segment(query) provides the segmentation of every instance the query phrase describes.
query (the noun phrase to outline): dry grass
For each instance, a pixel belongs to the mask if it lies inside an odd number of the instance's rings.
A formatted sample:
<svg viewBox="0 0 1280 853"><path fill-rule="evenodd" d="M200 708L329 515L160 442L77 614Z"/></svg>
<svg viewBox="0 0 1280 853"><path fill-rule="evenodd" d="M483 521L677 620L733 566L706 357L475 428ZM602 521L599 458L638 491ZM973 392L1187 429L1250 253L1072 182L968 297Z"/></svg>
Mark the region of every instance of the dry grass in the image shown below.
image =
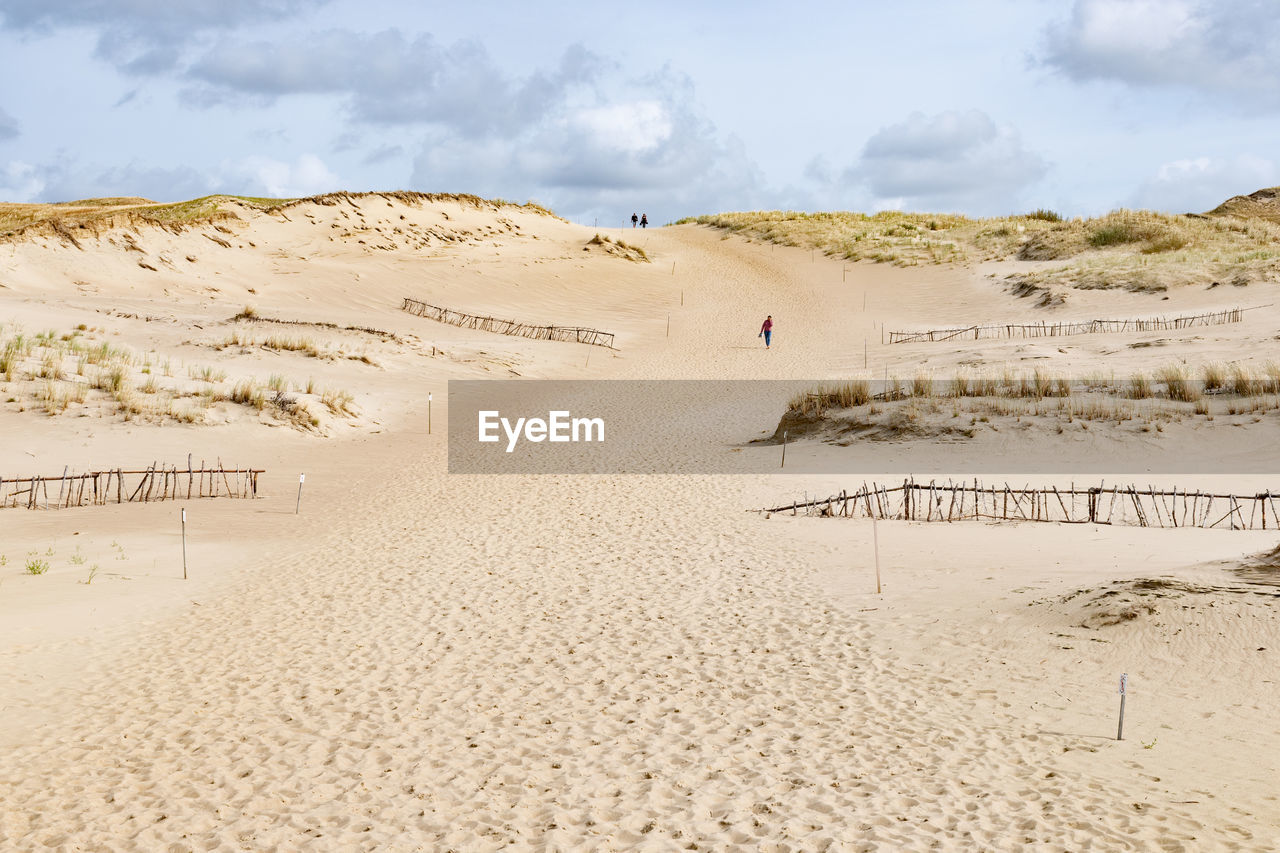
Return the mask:
<svg viewBox="0 0 1280 853"><path fill-rule="evenodd" d="M246 306L241 312L229 318L227 322L245 322L274 324L299 327L309 327L365 334L376 337L384 341L402 343L404 339L393 333L378 329L364 326L340 325L330 322L297 320L278 318L261 315L253 306ZM238 337L238 332L233 332L233 336Z"/></svg>
<svg viewBox="0 0 1280 853"><path fill-rule="evenodd" d="M608 236L596 233L583 249L588 249L593 246L599 246L607 253L635 262L649 263L650 261L644 249L636 245L627 243L620 239L615 240Z"/></svg>
<svg viewBox="0 0 1280 853"><path fill-rule="evenodd" d="M350 352L341 345L329 349L311 336L272 334L260 339L249 333L234 328L221 342L212 346L219 350L232 347L259 347L276 352L289 352L300 353L313 358L330 360L342 358L361 362L376 367L377 363L364 352ZM267 323L301 327L313 327L371 335L386 341L401 341L395 334L365 327L341 326L331 323L285 320L260 316L252 306L246 306L242 311L230 318L227 322Z"/></svg>
<svg viewBox="0 0 1280 853"><path fill-rule="evenodd" d="M321 401L332 413L340 415L354 415L351 405L354 398L350 393L344 390L325 390L321 396Z"/></svg>
<svg viewBox="0 0 1280 853"><path fill-rule="evenodd" d="M855 380L826 386L822 386L795 396L788 405L789 410L807 415L820 415L831 408L848 408L868 404L872 398L870 383L865 380Z"/></svg>
<svg viewBox="0 0 1280 853"><path fill-rule="evenodd" d="M192 379L196 379L208 383L216 383L224 381L227 375L225 371L208 366L199 366L193 365L188 368L188 374Z"/></svg>
<svg viewBox="0 0 1280 853"><path fill-rule="evenodd" d="M1202 386L1189 379L1186 371L1181 365L1168 365L1155 372L1155 380L1165 385L1168 399L1184 402L1194 402L1200 399L1202 395Z"/></svg>
<svg viewBox="0 0 1280 853"><path fill-rule="evenodd" d="M235 203L266 211L287 205L297 200L221 195L212 195L187 201L169 204L160 204L141 198L114 198L92 199L54 204L0 204L0 239L16 237L30 233L54 235L74 246L79 246L78 237L96 235L114 228L126 228L146 224L171 228L210 223L237 217L227 205Z"/></svg>
<svg viewBox="0 0 1280 853"><path fill-rule="evenodd" d="M427 203L450 201L496 211L509 207L554 217L552 212L531 201L521 204L500 200L493 201L466 194L432 194L411 192L367 193L339 192L305 198L272 198L226 195L212 195L176 203L161 204L142 198L99 198L52 204L24 204L0 203L0 240L22 238L26 236L54 236L77 249L81 238L99 235L109 230L150 226L177 229L239 218L235 210L237 206L268 212L287 209L302 204L336 205L344 201L374 198L395 199L406 205L419 207Z"/></svg>
<svg viewBox="0 0 1280 853"><path fill-rule="evenodd" d="M967 399L1042 401L1056 400L1060 406L1075 395L1091 399L1132 400L1163 400L1181 403L1199 403L1205 395L1222 397L1239 412L1280 408L1280 363L1271 360L1260 366L1233 364L1228 370L1217 364L1204 365L1205 374L1224 378L1210 389L1207 381L1193 379L1191 370L1182 364L1167 364L1150 375L1138 373L1122 379L1093 376L1075 380L1036 370L1018 375L1009 371L998 377L958 375L943 381L919 374L906 383L893 376L883 381L857 380L819 385L794 396L788 406L789 411L819 416L830 409L851 408L873 403L915 400L941 401Z"/></svg>
<svg viewBox="0 0 1280 853"><path fill-rule="evenodd" d="M692 217L677 222L704 224L758 240L819 251L832 258L883 262L903 266L926 264L962 264L994 260L1065 261L1061 267L1019 275L1014 283L1029 287L1119 288L1158 291L1185 284L1241 284L1268 279L1280 271L1280 225L1263 220L1218 216L1171 215L1146 211L1119 210L1097 218L1063 221L1050 211L1036 211L1028 215L976 220L964 216L886 212L870 215L846 212L814 213L759 211Z"/></svg>
<svg viewBox="0 0 1280 853"><path fill-rule="evenodd" d="M303 337L270 336L258 344L267 349L278 351L301 352L311 357L318 358L324 354L312 338Z"/></svg>
<svg viewBox="0 0 1280 853"><path fill-rule="evenodd" d="M37 389L35 397L42 404L45 411L50 415L59 414L65 411L71 403L84 403L87 388L83 384L72 382L64 382L56 380L48 380Z"/></svg>
<svg viewBox="0 0 1280 853"><path fill-rule="evenodd" d="M1234 416L1233 427L1260 422L1266 414L1280 411L1280 396L1229 397L1212 405L1207 397L1190 403L1169 398L1139 400L1120 395L1093 392L1075 396L1050 398L1006 397L872 397L874 402L830 414L841 407L832 403L828 409L819 394L797 395L778 426L775 439L785 427L795 436L824 430L819 419L825 417L835 442L892 440L944 440L975 437L980 430L1000 432L1037 426L1060 435L1070 430L1090 430L1092 425L1103 424L1139 433L1162 433L1170 425L1190 418L1212 423L1216 413Z"/></svg>
<svg viewBox="0 0 1280 853"><path fill-rule="evenodd" d="M160 363L155 355L139 355L127 349L85 339L83 329L60 336L49 330L32 336L16 331L0 339L0 376L5 383L9 402L25 411L24 399L50 415L60 415L75 407L88 406L80 414L117 414L127 421L203 423L209 410L221 403L240 404L275 419L309 430L321 425L305 401L289 394L290 381L282 375L273 375L265 382L245 378L228 387L224 370L192 365L187 370L190 381L174 380L168 358ZM314 382L307 382L307 394L337 416L354 417L351 393L333 390L321 396L314 395ZM152 369L163 364L164 377ZM74 364L75 374L68 373L68 364Z"/></svg>

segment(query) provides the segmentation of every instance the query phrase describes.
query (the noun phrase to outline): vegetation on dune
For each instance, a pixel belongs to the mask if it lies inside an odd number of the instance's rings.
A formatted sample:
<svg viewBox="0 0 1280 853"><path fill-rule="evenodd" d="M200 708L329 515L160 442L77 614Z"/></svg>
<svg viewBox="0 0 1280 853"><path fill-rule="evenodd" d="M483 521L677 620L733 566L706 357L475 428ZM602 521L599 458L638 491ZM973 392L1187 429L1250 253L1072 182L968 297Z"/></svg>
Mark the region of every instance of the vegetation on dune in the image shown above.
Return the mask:
<svg viewBox="0 0 1280 853"><path fill-rule="evenodd" d="M274 198L219 194L173 203L157 203L148 199L132 197L103 198L44 204L0 203L0 239L11 239L33 233L52 233L76 245L76 232L95 234L111 229L147 224L170 228L180 228L238 218L233 206L238 205L266 212L289 209L303 204L334 205L347 201L354 203L371 198L394 200L413 206L446 201L495 210L509 207L557 218L554 213L532 201L522 204L501 200L488 200L469 194L438 194L403 191L376 193L335 192L303 198Z"/></svg>
<svg viewBox="0 0 1280 853"><path fill-rule="evenodd" d="M947 214L923 214L886 211L871 215L849 212L815 213L764 211L719 214L682 219L675 224L697 223L722 229L752 239L821 251L829 257L913 266L923 264L967 264L995 260L1064 261L1056 268L1030 270L1010 277L1010 284L1023 287L1123 288L1136 291L1162 291L1181 284L1230 284L1241 286L1254 281L1280 280L1280 224L1261 219L1230 216L1171 215L1146 211L1120 210L1095 218L1065 220L1053 211L1040 209L1025 215L986 219ZM1062 304L1061 298L1044 304Z"/></svg>
<svg viewBox="0 0 1280 853"><path fill-rule="evenodd" d="M1231 216L1267 220L1274 223L1280 223L1280 187L1263 188L1246 196L1234 196L1207 214L1213 216Z"/></svg>
<svg viewBox="0 0 1280 853"><path fill-rule="evenodd" d="M609 236L596 233L587 243L583 250L589 251L591 247L596 246L601 247L606 253L622 257L629 261L649 263L650 259L644 249L637 245L627 243L620 239L614 240Z"/></svg>
<svg viewBox="0 0 1280 853"><path fill-rule="evenodd" d="M788 410L808 415L820 415L830 409L850 408L874 403L915 398L942 399L979 398L1027 399L1066 398L1083 393L1131 399L1159 398L1180 402L1196 402L1207 396L1220 398L1242 407L1245 398L1270 397L1266 409L1280 407L1280 362L1272 360L1260 365L1232 364L1229 369L1220 363L1206 363L1200 369L1200 377L1182 364L1168 364L1156 370L1152 376L1139 373L1125 379L1097 376L1074 380L1052 375L1039 369L1026 373L1006 372L999 376L958 374L942 381L920 373L906 382L893 376L883 381L856 379L818 385L794 396L788 404Z"/></svg>
<svg viewBox="0 0 1280 853"><path fill-rule="evenodd" d="M117 206L128 205L153 205L158 203L153 200L142 197L107 197L105 198L93 198L54 203L54 206L67 207Z"/></svg>
<svg viewBox="0 0 1280 853"><path fill-rule="evenodd" d="M999 430L992 418L1020 420L1044 416L1056 422L1059 434L1073 424L1086 431L1092 421L1134 422L1142 432L1162 432L1165 424L1191 417L1213 422L1215 415L1239 416L1254 424L1280 410L1280 363L1273 361L1258 366L1232 365L1229 372L1220 364L1205 364L1200 378L1180 363L1161 367L1151 376L1137 373L1125 379L1097 376L1071 380L1040 371L979 376L958 375L942 381L920 374L906 381L891 377L884 382L859 379L819 384L792 397L773 437L779 441L784 428L794 437L811 431L832 412L846 411L834 417L844 431L865 429L860 438L883 439L954 434L972 438L979 424ZM932 427L924 424L932 416Z"/></svg>
<svg viewBox="0 0 1280 853"><path fill-rule="evenodd" d="M559 219L553 212L533 201L528 201L523 204L503 199L487 199L471 194L439 193L428 193L412 191L359 192L338 191L299 199L282 200L281 206L291 207L309 203L330 206L347 201L353 202L371 198L379 198L398 201L408 206L418 207L424 204L443 202L454 202L478 208L498 210L507 207L515 208Z"/></svg>
<svg viewBox="0 0 1280 853"><path fill-rule="evenodd" d="M182 202L160 204L143 199L121 198L92 199L54 204L0 204L0 238L17 237L31 231L44 231L66 236L82 231L94 234L113 228L149 224L164 227L180 227L235 218L235 213L226 206L230 203L237 203L265 211L272 210L291 203L295 199L276 199L226 195L211 195Z"/></svg>
<svg viewBox="0 0 1280 853"><path fill-rule="evenodd" d="M251 322L303 327L311 327L366 334L385 341L404 342L401 337L393 333L366 326L340 325L329 322L285 319L263 316L252 306L247 305L238 313L228 319L228 323L243 322Z"/></svg>
<svg viewBox="0 0 1280 853"><path fill-rule="evenodd" d="M277 373L264 382L248 378L228 383L225 370L192 364L187 367L188 382L174 377L172 361L91 340L94 329L81 328L59 336L53 330L31 335L16 330L0 340L0 389L6 402L23 412L33 400L37 408L50 416L66 413L87 414L86 405L101 413L121 415L125 421L204 423L209 410L221 403L244 405L270 418L308 431L322 424L307 404L320 404L339 417L354 417L353 395L341 389L318 389L314 381L294 383Z"/></svg>

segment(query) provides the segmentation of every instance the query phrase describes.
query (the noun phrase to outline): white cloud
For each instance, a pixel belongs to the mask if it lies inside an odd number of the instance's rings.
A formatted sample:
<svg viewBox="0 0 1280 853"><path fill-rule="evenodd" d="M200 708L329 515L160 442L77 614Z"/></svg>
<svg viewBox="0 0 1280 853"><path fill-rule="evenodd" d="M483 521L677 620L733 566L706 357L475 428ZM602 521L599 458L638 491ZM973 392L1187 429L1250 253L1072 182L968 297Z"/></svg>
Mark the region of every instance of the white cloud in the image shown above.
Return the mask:
<svg viewBox="0 0 1280 853"><path fill-rule="evenodd" d="M76 28L88 28L98 32L96 55L128 73L155 74L172 70L179 64L182 46L205 32L282 19L322 4L325 0L162 0L62 0L54 4L43 0L2 0L0 11L4 28L32 32L46 32Z"/></svg>
<svg viewBox="0 0 1280 853"><path fill-rule="evenodd" d="M341 189L340 180L315 154L303 154L291 163L261 156L252 156L237 162L225 164L218 182L223 186L243 188L226 191L259 194L271 197L293 197L308 196Z"/></svg>
<svg viewBox="0 0 1280 853"><path fill-rule="evenodd" d="M227 161L206 170L185 166L174 167L129 165L109 168L75 162L60 155L47 162L36 164L13 162L0 169L0 200L55 202L91 197L142 196L163 202L183 200L215 193L284 197L307 196L343 188L339 177L315 154L303 154L291 162L258 155Z"/></svg>
<svg viewBox="0 0 1280 853"><path fill-rule="evenodd" d="M692 104L690 90L681 79L651 79L639 84L639 91L614 93L617 100L567 106L551 111L513 136L476 140L446 128L430 133L415 160L411 185L430 191L465 191L520 200L533 198L578 221L620 221L634 210L647 213L655 223L688 214L757 206L764 196L762 177L741 146L732 140L723 141Z"/></svg>
<svg viewBox="0 0 1280 853"><path fill-rule="evenodd" d="M17 120L0 107L0 141L15 138L20 134L20 129Z"/></svg>
<svg viewBox="0 0 1280 853"><path fill-rule="evenodd" d="M614 104L582 110L572 117L571 121L592 137L592 141L599 146L633 154L645 150L655 149L666 141L674 131L670 117L662 104L652 99L638 102Z"/></svg>
<svg viewBox="0 0 1280 853"><path fill-rule="evenodd" d="M870 192L872 206L881 209L908 209L986 213L1007 212L1017 208L1022 191L1043 177L1048 168L1043 158L1025 147L1017 131L1009 126L998 126L989 116L978 110L944 112L930 117L917 111L903 121L883 128L868 140L858 162L845 171L841 181L846 185L865 187Z"/></svg>
<svg viewBox="0 0 1280 853"><path fill-rule="evenodd" d="M1069 17L1046 28L1043 62L1076 80L1111 80L1139 86L1178 87L1255 102L1260 99L1272 106L1280 104L1280 68L1274 60L1280 49L1280 21L1274 3L1247 0L1076 0Z"/></svg>
<svg viewBox="0 0 1280 853"><path fill-rule="evenodd" d="M540 119L548 111L563 106L577 89L588 87L604 63L579 45L567 49L554 69L534 70L522 77L505 74L480 44L464 41L445 47L427 33L408 40L397 28L369 34L338 30L311 33L283 42L221 41L193 63L186 73L192 85L185 93L190 104L242 103L247 95L268 102L280 97L303 94L335 95L344 99L347 113L357 121L377 125L441 124L474 137L490 134L510 134Z"/></svg>
<svg viewBox="0 0 1280 853"><path fill-rule="evenodd" d="M1243 155L1227 159L1203 157L1177 160L1162 165L1153 176L1144 182L1130 199L1133 207L1161 210L1178 213L1206 211L1235 195L1242 195L1280 183L1280 169L1274 161L1251 155Z"/></svg>
<svg viewBox="0 0 1280 853"><path fill-rule="evenodd" d="M6 201L23 203L34 201L45 187L37 167L20 161L11 161L0 169L0 201Z"/></svg>

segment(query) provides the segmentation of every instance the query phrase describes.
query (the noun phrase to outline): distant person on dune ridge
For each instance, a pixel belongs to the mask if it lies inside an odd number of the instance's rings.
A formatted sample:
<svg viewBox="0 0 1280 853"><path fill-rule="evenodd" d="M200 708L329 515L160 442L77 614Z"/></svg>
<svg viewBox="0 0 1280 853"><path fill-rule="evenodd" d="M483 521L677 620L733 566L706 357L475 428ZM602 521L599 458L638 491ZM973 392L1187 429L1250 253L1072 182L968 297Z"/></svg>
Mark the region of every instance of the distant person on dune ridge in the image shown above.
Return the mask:
<svg viewBox="0 0 1280 853"><path fill-rule="evenodd" d="M640 220L641 228L647 228L648 221L647 218L647 214L642 214Z"/></svg>
<svg viewBox="0 0 1280 853"><path fill-rule="evenodd" d="M766 349L769 349L771 345L771 338L773 323L771 315L768 315L762 325L758 337L763 337L766 345Z"/></svg>
<svg viewBox="0 0 1280 853"><path fill-rule="evenodd" d="M632 225L634 229L637 225L638 219L637 215L633 212L631 219Z"/></svg>

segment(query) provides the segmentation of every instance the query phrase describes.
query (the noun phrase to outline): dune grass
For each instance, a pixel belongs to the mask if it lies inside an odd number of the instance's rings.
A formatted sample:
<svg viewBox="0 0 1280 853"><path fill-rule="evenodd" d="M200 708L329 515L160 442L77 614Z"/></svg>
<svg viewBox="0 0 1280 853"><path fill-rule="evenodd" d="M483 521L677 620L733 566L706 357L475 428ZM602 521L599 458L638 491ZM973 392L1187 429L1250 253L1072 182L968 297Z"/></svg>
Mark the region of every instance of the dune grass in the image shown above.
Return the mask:
<svg viewBox="0 0 1280 853"><path fill-rule="evenodd" d="M827 420L845 443L855 434L858 440L931 440L975 437L980 429L1000 432L1029 426L1034 422L1061 435L1069 429L1086 430L1099 423L1146 433L1162 433L1171 425L1191 418L1208 425L1218 416L1233 416L1230 426L1258 423L1280 411L1280 365L1270 364L1261 369L1239 366L1239 377L1215 394L1204 394L1201 382L1180 366L1162 367L1154 376L1136 375L1123 379L1073 381L1047 376L957 377L944 381L918 377L906 382L893 377L884 382L861 380L822 384L793 397L777 429L788 426L794 436L820 428L820 420Z"/></svg>
<svg viewBox="0 0 1280 853"><path fill-rule="evenodd" d="M644 249L637 245L627 243L620 239L615 240L607 235L596 234L587 242L587 246L601 246L607 253L619 256L631 261L649 263L650 259Z"/></svg>
<svg viewBox="0 0 1280 853"><path fill-rule="evenodd" d="M1022 273L1017 280L1033 285L1158 291L1185 284L1246 284L1280 274L1280 223L1226 216L1172 215L1147 211L1119 210L1095 218L1064 220L1053 211L1038 210L1026 215L981 219L949 214L926 214L885 211L872 215L850 212L751 211L685 218L675 224L697 223L752 239L819 251L828 257L853 261L866 260L903 266L927 264L969 264L993 260L1062 261L1061 266Z"/></svg>
<svg viewBox="0 0 1280 853"><path fill-rule="evenodd" d="M281 210L301 204L335 205L344 201L371 198L394 199L411 206L446 201L497 210L509 207L557 218L554 213L533 202L519 204L502 200L493 201L467 194L434 194L398 191L382 193L359 193L337 192L302 198L276 198L218 194L172 203L158 203L147 199L130 197L98 198L48 204L0 203L0 239L19 237L26 233L52 234L77 247L79 237L100 233L111 228L130 227L146 224L170 228L178 228L238 218L233 206L238 205L266 212Z"/></svg>
<svg viewBox="0 0 1280 853"><path fill-rule="evenodd" d="M269 212L298 200L228 195L219 194L173 203L158 203L138 198L101 198L51 204L0 204L0 237L14 236L26 229L42 227L74 241L76 232L98 233L110 226L128 226L143 223L165 226L176 226L208 223L236 217L226 206L233 202Z"/></svg>
<svg viewBox="0 0 1280 853"><path fill-rule="evenodd" d="M906 381L894 376L882 381L859 379L821 384L792 396L787 410L801 414L820 416L829 410L911 399L926 400L984 399L1027 400L1067 399L1080 395L1133 400L1153 399L1195 404L1207 397L1225 400L1229 411L1256 411L1280 408L1280 362L1269 361L1259 366L1235 364L1228 369L1217 363L1205 364L1199 380L1185 364L1167 364L1150 375L1139 373L1121 379L1097 376L1076 380L1039 370L1018 374L1009 371L1000 376L972 376L961 374L942 380L919 374ZM1259 398L1257 407L1249 402Z"/></svg>
<svg viewBox="0 0 1280 853"><path fill-rule="evenodd" d="M23 411L30 402L51 417L78 410L80 414L116 414L127 421L204 423L208 412L220 403L238 404L306 430L321 425L308 404L320 404L337 417L355 417L352 394L336 389L317 393L314 381L305 383L306 394L301 397L288 393L293 384L283 375L273 374L264 381L247 377L228 383L226 370L200 365L187 366L188 381L174 379L169 358L160 363L154 354L139 354L108 342L88 340L84 328L59 336L51 330L32 335L15 330L0 339L0 375L8 401Z"/></svg>

